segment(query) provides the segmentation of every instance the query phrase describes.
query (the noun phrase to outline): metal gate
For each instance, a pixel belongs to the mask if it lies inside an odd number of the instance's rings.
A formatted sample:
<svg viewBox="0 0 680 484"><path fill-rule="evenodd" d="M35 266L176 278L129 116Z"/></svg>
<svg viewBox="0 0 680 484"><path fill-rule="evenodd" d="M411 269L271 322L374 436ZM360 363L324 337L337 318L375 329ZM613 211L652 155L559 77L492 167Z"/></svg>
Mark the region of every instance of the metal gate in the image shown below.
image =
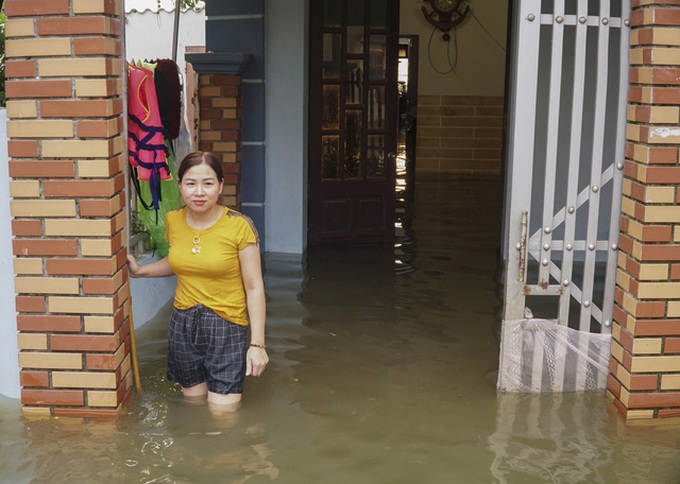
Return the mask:
<svg viewBox="0 0 680 484"><path fill-rule="evenodd" d="M527 306L537 316L583 332L610 333L614 297L624 157L628 69L630 0L520 0L514 7L513 51L510 82L509 127L504 236L505 280L504 321L520 320Z"/></svg>
<svg viewBox="0 0 680 484"><path fill-rule="evenodd" d="M553 297L556 311L544 316L583 331L607 332L611 323L624 155L628 57L628 1L556 0L552 1L524 0L519 3L516 27L516 63L513 80L508 180L505 320L522 318L527 297ZM578 323L569 321L574 314L572 300L578 304ZM534 299L539 309L550 304Z"/></svg>

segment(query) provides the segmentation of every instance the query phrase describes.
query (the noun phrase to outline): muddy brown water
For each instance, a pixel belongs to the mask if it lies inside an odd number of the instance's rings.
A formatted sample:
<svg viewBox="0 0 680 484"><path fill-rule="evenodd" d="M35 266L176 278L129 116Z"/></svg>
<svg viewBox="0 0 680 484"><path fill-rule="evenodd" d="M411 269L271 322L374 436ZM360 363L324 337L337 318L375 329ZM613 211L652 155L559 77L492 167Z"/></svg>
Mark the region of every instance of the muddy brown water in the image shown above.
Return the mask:
<svg viewBox="0 0 680 484"><path fill-rule="evenodd" d="M22 418L18 401L0 399L0 481L47 483L267 483L680 483L680 424L677 420L625 423L600 392L552 394L497 394L495 387L498 365L500 297L497 256L500 185L498 178L418 177L414 203L400 203L398 239L394 247L314 249L301 258L270 254L265 259L268 301L268 347L272 363L261 379L248 378L242 408L234 414L215 417L204 404L188 404L165 378L165 339L169 305L153 321L136 331L144 392L129 403L124 414L115 420Z"/></svg>

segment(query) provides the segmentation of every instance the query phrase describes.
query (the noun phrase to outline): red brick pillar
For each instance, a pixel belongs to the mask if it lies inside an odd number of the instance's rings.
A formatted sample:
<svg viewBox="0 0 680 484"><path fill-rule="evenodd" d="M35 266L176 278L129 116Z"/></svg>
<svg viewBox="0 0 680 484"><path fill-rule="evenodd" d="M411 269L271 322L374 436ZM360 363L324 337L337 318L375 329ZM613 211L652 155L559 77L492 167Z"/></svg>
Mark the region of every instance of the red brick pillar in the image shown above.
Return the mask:
<svg viewBox="0 0 680 484"><path fill-rule="evenodd" d="M211 151L221 156L223 164L225 179L221 203L236 210L240 210L241 200L241 167L242 141L241 130L242 70L251 60L251 54L235 53L211 53L189 53L184 56L198 76L198 118L194 124L198 126L198 149L202 151Z"/></svg>
<svg viewBox="0 0 680 484"><path fill-rule="evenodd" d="M198 146L200 151L211 151L221 156L225 177L222 198L223 204L236 210L240 210L241 198L241 77L237 75L230 75L205 73L199 75L198 85L199 107L199 121Z"/></svg>
<svg viewBox="0 0 680 484"><path fill-rule="evenodd" d="M6 0L7 103L11 202L18 335L23 410L26 415L115 415L132 388L128 319L123 307L129 295L125 262L125 195L123 114L122 0Z"/></svg>
<svg viewBox="0 0 680 484"><path fill-rule="evenodd" d="M680 9L655 1L634 0L631 21L630 79L625 174L623 189L621 233L614 315L612 354L608 391L617 407L628 419L680 416L680 126Z"/></svg>

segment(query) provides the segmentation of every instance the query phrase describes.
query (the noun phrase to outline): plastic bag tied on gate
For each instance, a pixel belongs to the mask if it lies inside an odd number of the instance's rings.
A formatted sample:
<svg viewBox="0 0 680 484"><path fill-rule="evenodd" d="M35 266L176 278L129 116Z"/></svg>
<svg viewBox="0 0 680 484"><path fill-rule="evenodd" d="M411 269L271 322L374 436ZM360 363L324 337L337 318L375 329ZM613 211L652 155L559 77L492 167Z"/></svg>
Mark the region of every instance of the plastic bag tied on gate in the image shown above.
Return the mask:
<svg viewBox="0 0 680 484"><path fill-rule="evenodd" d="M530 311L526 311L526 319L502 321L500 365L497 386L498 391L511 392L551 392L584 391L606 389L611 340L611 334L603 334L583 332L560 325L553 321L533 318Z"/></svg>

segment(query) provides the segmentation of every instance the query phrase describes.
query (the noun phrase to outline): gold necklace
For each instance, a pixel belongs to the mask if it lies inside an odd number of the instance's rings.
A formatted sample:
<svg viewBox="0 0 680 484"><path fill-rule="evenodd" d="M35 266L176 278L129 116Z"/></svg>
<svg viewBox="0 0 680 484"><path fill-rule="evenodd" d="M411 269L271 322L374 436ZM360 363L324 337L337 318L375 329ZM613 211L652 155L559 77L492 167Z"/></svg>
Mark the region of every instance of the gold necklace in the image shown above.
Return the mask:
<svg viewBox="0 0 680 484"><path fill-rule="evenodd" d="M197 255L195 254L200 254L201 251L200 240L201 242L200 235L194 235L192 242L194 245L191 250L192 254ZM219 216L217 217L217 221L221 217L223 213L223 209L221 209L217 211L219 211ZM210 226L217 222L216 221L209 225ZM187 224L191 226L188 222L188 220L187 219Z"/></svg>
<svg viewBox="0 0 680 484"><path fill-rule="evenodd" d="M201 240L199 235L195 235L192 240L194 246L191 250L192 254L197 255L195 254L199 254L201 250L201 246L199 245Z"/></svg>

